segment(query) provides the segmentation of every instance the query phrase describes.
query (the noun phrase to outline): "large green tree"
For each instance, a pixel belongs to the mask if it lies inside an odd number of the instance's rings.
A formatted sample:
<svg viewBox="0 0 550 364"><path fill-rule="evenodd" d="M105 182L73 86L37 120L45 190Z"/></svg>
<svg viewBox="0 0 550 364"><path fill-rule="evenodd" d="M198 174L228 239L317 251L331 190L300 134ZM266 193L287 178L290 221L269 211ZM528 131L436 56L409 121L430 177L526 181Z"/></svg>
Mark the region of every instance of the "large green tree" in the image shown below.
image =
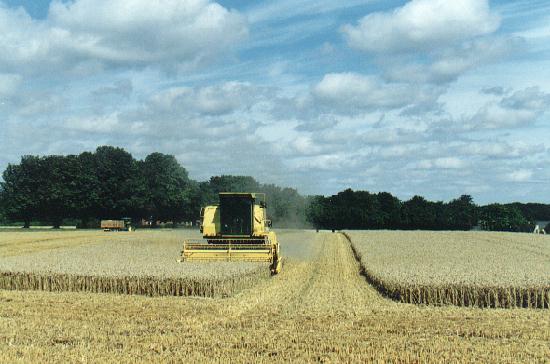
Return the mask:
<svg viewBox="0 0 550 364"><path fill-rule="evenodd" d="M380 214L382 223L381 227L387 229L393 229L398 228L401 223L401 202L398 198L387 192L381 192L377 194L378 203L380 210Z"/></svg>
<svg viewBox="0 0 550 364"><path fill-rule="evenodd" d="M74 181L75 187L78 192L79 199L79 203L75 204L74 209L74 217L80 219L82 227L92 227L95 225L90 225L91 220L100 218L100 216L96 216L101 205L100 196L101 183L96 172L97 165L94 153L88 152L84 152L77 156L77 170L74 177Z"/></svg>
<svg viewBox="0 0 550 364"><path fill-rule="evenodd" d="M95 216L104 219L112 218L117 219L126 216L136 218L144 216L145 192L145 182L140 177L138 162L133 158L131 154L120 148L109 146L103 146L97 148L94 154L95 158L95 171L99 184L97 192L98 204L96 207Z"/></svg>
<svg viewBox="0 0 550 364"><path fill-rule="evenodd" d="M179 222L190 217L189 210L196 210L192 203L196 197L196 188L189 179L187 171L181 166L173 155L168 155L160 153L152 153L145 158L140 167L144 179L146 190L146 210L153 222L159 221L166 222L166 221Z"/></svg>
<svg viewBox="0 0 550 364"><path fill-rule="evenodd" d="M77 215L78 208L82 201L81 191L77 188L82 186L77 186L77 182L80 172L80 164L77 156L72 155L66 156L52 155L40 158L41 172L37 178L40 182L40 186L38 199L40 212L39 216L41 220L50 222L54 228L59 228L64 218L73 217Z"/></svg>
<svg viewBox="0 0 550 364"><path fill-rule="evenodd" d="M422 196L415 195L409 200L404 202L402 208L402 227L410 229L429 229L435 227L436 215L435 207L432 202L428 201Z"/></svg>
<svg viewBox="0 0 550 364"><path fill-rule="evenodd" d="M513 206L508 206L500 204L494 203L481 208L480 217L480 225L484 230L499 231L511 231L515 232L526 231L532 231L533 227L532 223L524 217L519 209Z"/></svg>
<svg viewBox="0 0 550 364"><path fill-rule="evenodd" d="M221 176L214 176L210 178L209 184L212 191L216 199L219 192L258 192L260 189L260 185L253 177L249 176L243 176L223 175Z"/></svg>
<svg viewBox="0 0 550 364"><path fill-rule="evenodd" d="M306 208L306 217L307 221L313 225L316 229L328 227L328 221L326 221L328 214L326 210L326 197L319 195L314 196L310 196L307 201Z"/></svg>
<svg viewBox="0 0 550 364"><path fill-rule="evenodd" d="M546 221L550 220L550 204L536 203L524 203L514 202L516 203L507 204L505 205L517 208L521 211L523 216L530 220L537 221Z"/></svg>
<svg viewBox="0 0 550 364"><path fill-rule="evenodd" d="M2 185L3 195L2 200L4 213L11 221L24 221L24 228L29 228L32 220L38 217L40 211L39 194L41 190L41 181L40 176L42 172L40 158L35 156L23 156L19 164L9 164L3 174L3 180Z"/></svg>
<svg viewBox="0 0 550 364"><path fill-rule="evenodd" d="M450 225L456 229L465 230L469 230L476 226L478 221L478 208L473 202L473 198L469 195L463 195L458 198L453 200L448 203L448 208L450 219Z"/></svg>

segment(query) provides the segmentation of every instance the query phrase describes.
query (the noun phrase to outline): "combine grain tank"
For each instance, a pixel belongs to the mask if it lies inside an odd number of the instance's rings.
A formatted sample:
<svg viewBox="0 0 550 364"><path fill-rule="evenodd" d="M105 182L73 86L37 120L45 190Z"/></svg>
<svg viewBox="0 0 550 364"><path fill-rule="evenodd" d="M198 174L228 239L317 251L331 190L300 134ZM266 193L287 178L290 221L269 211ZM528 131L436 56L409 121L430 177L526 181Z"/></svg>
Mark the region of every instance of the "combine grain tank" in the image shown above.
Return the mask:
<svg viewBox="0 0 550 364"><path fill-rule="evenodd" d="M188 240L184 241L181 261L232 261L265 262L270 263L271 274L278 274L282 265L279 246L275 232L270 231L271 223L267 218L266 211L267 207L265 193L242 193L224 192L219 194L219 205L205 206L201 211L201 231L203 235L203 240Z"/></svg>

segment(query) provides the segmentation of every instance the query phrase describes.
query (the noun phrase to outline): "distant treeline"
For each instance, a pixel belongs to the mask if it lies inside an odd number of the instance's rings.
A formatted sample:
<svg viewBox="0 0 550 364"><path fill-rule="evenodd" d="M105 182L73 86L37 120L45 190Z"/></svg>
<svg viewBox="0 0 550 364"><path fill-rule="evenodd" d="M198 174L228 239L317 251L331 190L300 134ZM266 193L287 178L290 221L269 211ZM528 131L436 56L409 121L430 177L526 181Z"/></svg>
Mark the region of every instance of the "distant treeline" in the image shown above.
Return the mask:
<svg viewBox="0 0 550 364"><path fill-rule="evenodd" d="M294 189L259 183L251 177L241 176L226 176L212 177L208 182L198 182L189 178L187 172L172 155L153 153L142 160L137 160L129 153L121 148L102 145L93 152L85 152L78 155L23 156L19 164L10 164L3 173L0 191L0 219L4 223L19 222L28 227L32 223L47 224L58 227L65 222L74 223L81 227L97 227L100 219L118 219L130 216L136 225L143 221L149 221L154 225L158 222L195 222L199 217L201 207L207 204L217 203L217 193L223 191L241 191L264 192L268 194L270 205L268 209L274 224L292 227L305 225L305 199Z"/></svg>
<svg viewBox="0 0 550 364"><path fill-rule="evenodd" d="M80 227L97 227L100 219L118 219L130 216L136 225L143 221L165 223L196 222L202 206L217 203L219 192L263 192L267 194L269 215L275 227L313 227L323 229L402 229L469 230L476 226L486 230L517 231L531 231L535 221L550 220L550 205L534 203L492 204L478 207L469 195L464 195L449 202L432 202L418 195L404 202L387 192L373 193L348 189L332 196L302 196L294 189L259 183L251 176L216 176L202 183L190 179L185 168L180 165L174 156L154 152L140 161L122 148L103 146L92 152L84 152L78 155L23 156L19 164L10 164L3 173L3 180L0 184L0 224L20 223L27 227L35 223L58 227L64 223L75 224Z"/></svg>
<svg viewBox="0 0 550 364"><path fill-rule="evenodd" d="M491 204L484 206L477 206L470 195L463 195L449 202L429 201L420 196L415 196L404 202L387 192L373 193L366 191L355 191L348 189L330 197L317 196L311 197L306 214L307 218L315 227L325 229L415 229L438 230L469 230L477 226L481 229L499 231L532 231L536 220L550 220L550 205L529 203L525 204L518 203L508 204Z"/></svg>

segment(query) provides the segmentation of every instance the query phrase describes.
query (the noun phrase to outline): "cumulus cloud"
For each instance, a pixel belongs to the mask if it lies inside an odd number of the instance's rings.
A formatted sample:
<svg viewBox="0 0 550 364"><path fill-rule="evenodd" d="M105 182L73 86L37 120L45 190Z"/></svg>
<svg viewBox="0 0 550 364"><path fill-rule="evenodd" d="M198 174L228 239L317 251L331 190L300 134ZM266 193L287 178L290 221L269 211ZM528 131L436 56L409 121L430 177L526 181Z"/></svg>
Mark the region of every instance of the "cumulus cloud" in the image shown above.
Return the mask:
<svg viewBox="0 0 550 364"><path fill-rule="evenodd" d="M321 154L324 148L320 145L316 144L312 139L311 136L300 135L291 141L288 146L293 149L293 153L300 155L316 155Z"/></svg>
<svg viewBox="0 0 550 364"><path fill-rule="evenodd" d="M166 0L155 2L143 0L118 1L98 0L78 0L67 2L55 0L50 4L48 16L45 20L34 20L21 8L14 9L0 5L0 64L11 67L19 67L23 64L39 65L43 63L49 66L74 66L87 62L114 65L189 67L198 65L211 59L246 37L248 31L246 21L242 15L207 0Z"/></svg>
<svg viewBox="0 0 550 364"><path fill-rule="evenodd" d="M370 108L389 108L407 105L414 100L414 95L409 88L403 85L388 85L385 87L381 87L381 83L376 77L368 76L352 73L332 73L325 75L321 81L314 87L314 94L318 97L330 101L334 101L351 106Z"/></svg>
<svg viewBox="0 0 550 364"><path fill-rule="evenodd" d="M154 105L160 109L171 111L176 110L182 111L186 113L193 112L204 115L218 115L227 114L238 110L246 110L257 104L269 94L269 89L251 85L250 83L237 81L228 81L220 84L198 87L174 87L164 90L153 96L152 101Z"/></svg>
<svg viewBox="0 0 550 364"><path fill-rule="evenodd" d="M349 46L355 49L365 52L371 56L374 62L382 71L381 75L386 79L393 82L403 82L417 84L431 84L444 85L456 80L465 73L482 65L497 61L510 54L521 51L525 45L525 40L521 36L494 34L500 24L500 16L490 9L488 0L465 0L457 1L435 0L413 0L391 11L370 13L360 19L356 25L347 24L341 27L341 31Z"/></svg>
<svg viewBox="0 0 550 364"><path fill-rule="evenodd" d="M397 109L421 103L433 104L439 95L436 89L424 89L405 83L387 83L375 76L368 76L355 73L330 73L325 75L321 81L314 86L313 91L313 95L317 98L327 103L345 110L351 110L362 109L364 110Z"/></svg>
<svg viewBox="0 0 550 364"><path fill-rule="evenodd" d="M508 96L503 97L500 101L487 103L471 118L471 123L478 128L487 128L491 129L498 128L508 128L528 125L534 122L546 111L550 101L550 94L543 92L537 87L530 87L523 90L519 90Z"/></svg>
<svg viewBox="0 0 550 364"><path fill-rule="evenodd" d="M377 12L369 14L362 18L357 25L346 25L342 27L342 31L351 47L370 52L387 52L414 51L420 49L429 49L476 36L488 34L494 32L500 24L499 16L490 11L488 0L467 0L457 1L435 0L413 0L391 12Z"/></svg>
<svg viewBox="0 0 550 364"><path fill-rule="evenodd" d="M338 123L335 117L331 115L327 115L323 114L318 117L319 118L305 120L300 122L300 124L295 127L295 130L302 132L318 132L324 130L330 130L334 128Z"/></svg>
<svg viewBox="0 0 550 364"><path fill-rule="evenodd" d="M380 158L385 158L389 160L393 160L403 158L405 161L405 157L410 158L421 154L420 151L421 148L417 145L411 144L399 144L387 146L383 148L379 148L376 155Z"/></svg>
<svg viewBox="0 0 550 364"><path fill-rule="evenodd" d="M57 113L61 114L66 106L65 95L40 91L24 91L15 93L11 98L11 109L10 116L14 118L20 118L26 122L43 119L49 117L53 114Z"/></svg>
<svg viewBox="0 0 550 364"><path fill-rule="evenodd" d="M481 90L481 93L491 95L501 96L504 95L505 91L503 87L499 86L495 86L491 87L486 87Z"/></svg>
<svg viewBox="0 0 550 364"><path fill-rule="evenodd" d="M373 144L377 144L386 145L419 142L426 139L426 133L420 131L402 128L397 126L392 127L379 128L368 130L361 138L362 141L372 145Z"/></svg>
<svg viewBox="0 0 550 364"><path fill-rule="evenodd" d="M337 171L348 170L349 168L353 168L359 165L359 161L354 156L343 153L334 153L332 154L316 155L306 158L299 158L294 160L289 163L290 168L297 170L301 170L306 169L310 170Z"/></svg>
<svg viewBox="0 0 550 364"><path fill-rule="evenodd" d="M71 117L63 123L65 128L71 130L90 133L105 133L124 134L129 131L119 122L117 113L113 113L111 114L92 117L85 117L81 118L77 117Z"/></svg>
<svg viewBox="0 0 550 364"><path fill-rule="evenodd" d="M115 81L112 85L100 87L92 92L92 95L99 98L107 96L108 97L115 96L119 96L127 98L132 94L133 88L132 81L128 79L122 79Z"/></svg>
<svg viewBox="0 0 550 364"><path fill-rule="evenodd" d="M231 149L237 150L239 145L244 145L244 138L251 138L248 143L260 147L267 139L267 135L256 135L257 129L270 123L273 117L270 113L273 104L272 89L240 81L228 81L202 86L183 86L171 87L157 91L146 100L117 114L117 129L126 130L133 140L139 140L147 145L151 145L150 140L160 143L155 149L163 148L163 142L173 150L175 144L182 144L177 150L183 150L187 147L194 147L194 154L202 151L213 161L223 157L219 156L221 146L226 145L224 153L235 158L241 157ZM282 127L275 127L276 134ZM210 140L216 145L213 149Z"/></svg>
<svg viewBox="0 0 550 364"><path fill-rule="evenodd" d="M521 51L524 47L523 39L516 37L493 37L487 38L470 40L457 45L437 50L428 51L424 59L417 57L395 57L391 60L382 59L380 63L386 77L390 80L404 82L429 83L439 84L453 82L462 74L478 66L498 60L507 55Z"/></svg>
<svg viewBox="0 0 550 364"><path fill-rule="evenodd" d="M467 163L461 159L456 157L439 157L441 158L429 159L425 159L409 164L409 168L420 169L461 169L466 167Z"/></svg>
<svg viewBox="0 0 550 364"><path fill-rule="evenodd" d="M528 169L520 169L513 171L504 175L504 179L511 182L528 182L531 178L533 174L533 171Z"/></svg>
<svg viewBox="0 0 550 364"><path fill-rule="evenodd" d="M545 144L533 144L522 141L516 141L512 142L504 141L488 141L475 141L461 142L456 148L456 152L460 155L467 157L478 156L483 158L496 159L514 159L527 157L546 152Z"/></svg>
<svg viewBox="0 0 550 364"><path fill-rule="evenodd" d="M484 106L473 116L472 121L480 128L490 128L488 129L505 128L523 126L532 123L536 118L538 114L536 111L527 109L513 109L504 107L500 104L488 104Z"/></svg>
<svg viewBox="0 0 550 364"><path fill-rule="evenodd" d="M500 103L504 107L515 109L527 109L541 112L547 109L550 102L550 94L545 92L541 91L539 87L533 86L534 87L529 87L522 90L516 91L512 94L510 96L504 97Z"/></svg>
<svg viewBox="0 0 550 364"><path fill-rule="evenodd" d="M464 114L459 117L447 115L441 118L432 121L430 127L433 132L442 135L454 135L484 130L514 129L531 126L536 123L546 112L550 103L550 94L543 91L538 87L535 86L511 92L505 94L499 98L491 100L482 104L476 111L470 114Z"/></svg>

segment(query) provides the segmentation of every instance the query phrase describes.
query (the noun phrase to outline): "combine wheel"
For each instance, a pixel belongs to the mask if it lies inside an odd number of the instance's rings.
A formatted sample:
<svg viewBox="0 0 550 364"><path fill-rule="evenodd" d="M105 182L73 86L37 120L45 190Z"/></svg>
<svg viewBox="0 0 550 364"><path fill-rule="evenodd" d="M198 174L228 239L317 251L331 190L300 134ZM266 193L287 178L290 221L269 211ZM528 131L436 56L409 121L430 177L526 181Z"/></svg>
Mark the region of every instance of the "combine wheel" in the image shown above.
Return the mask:
<svg viewBox="0 0 550 364"><path fill-rule="evenodd" d="M282 266L282 258L280 258L273 262L272 266L271 267L271 273L272 275L276 275L276 274L280 273Z"/></svg>

